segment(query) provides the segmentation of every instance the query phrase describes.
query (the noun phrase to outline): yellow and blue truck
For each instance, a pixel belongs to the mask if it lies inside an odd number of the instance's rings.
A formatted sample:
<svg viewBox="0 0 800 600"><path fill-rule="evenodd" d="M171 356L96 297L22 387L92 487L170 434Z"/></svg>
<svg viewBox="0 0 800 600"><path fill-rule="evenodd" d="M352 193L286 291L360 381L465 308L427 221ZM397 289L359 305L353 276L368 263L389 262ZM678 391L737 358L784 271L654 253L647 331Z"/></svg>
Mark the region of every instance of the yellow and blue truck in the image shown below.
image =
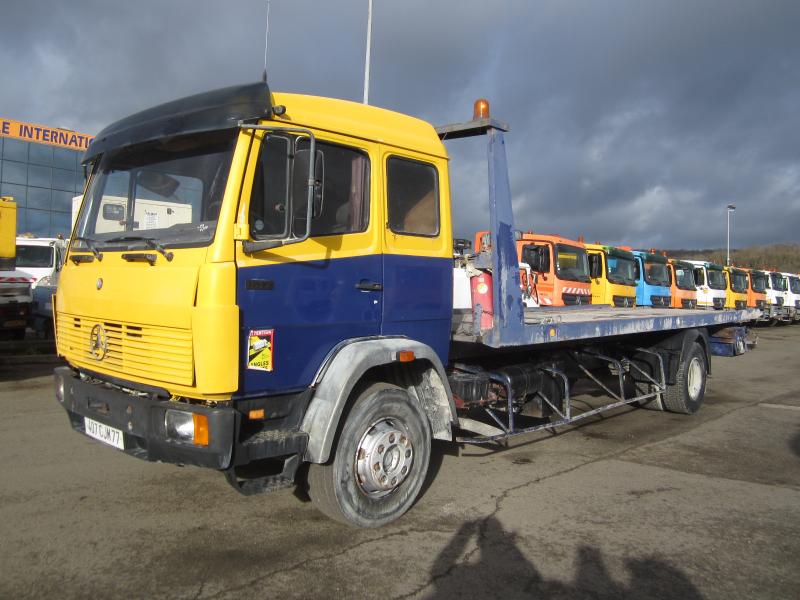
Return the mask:
<svg viewBox="0 0 800 600"><path fill-rule="evenodd" d="M568 424L632 402L689 414L701 407L712 354L741 354L749 310L712 312L647 309L626 312L608 307L527 308L522 300L504 142L507 126L493 119L482 102L471 121L438 127L402 114L345 101L271 92L264 82L212 91L155 107L112 124L96 137L83 158L90 174L55 299L57 349L68 365L55 371L55 393L75 430L137 458L218 469L238 492L249 494L303 484L317 507L328 516L358 526L375 527L399 518L418 497L428 468L432 439L489 445L539 429ZM491 249L454 258L447 150L442 141L483 135L488 148ZM613 399L591 411L570 401L570 383L579 376L600 383ZM453 309L454 286L463 284L471 306ZM604 383L611 375L619 390Z"/></svg>

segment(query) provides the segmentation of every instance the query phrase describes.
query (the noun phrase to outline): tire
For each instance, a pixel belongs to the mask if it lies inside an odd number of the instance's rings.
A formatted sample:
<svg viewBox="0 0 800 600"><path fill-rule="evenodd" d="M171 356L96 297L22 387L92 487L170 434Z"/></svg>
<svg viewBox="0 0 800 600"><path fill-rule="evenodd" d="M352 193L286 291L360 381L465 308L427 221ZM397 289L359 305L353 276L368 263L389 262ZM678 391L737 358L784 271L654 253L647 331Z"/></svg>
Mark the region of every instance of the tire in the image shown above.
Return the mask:
<svg viewBox="0 0 800 600"><path fill-rule="evenodd" d="M682 358L676 376L676 381L674 385L668 386L663 398L664 406L667 411L684 414L693 414L702 406L707 379L707 370L706 358L701 346L696 342L691 345L686 353Z"/></svg>
<svg viewBox="0 0 800 600"><path fill-rule="evenodd" d="M350 525L369 528L382 526L399 518L413 505L425 480L431 453L431 432L428 420L421 407L404 390L388 384L375 384L361 393L350 410L339 435L333 457L327 464L310 464L307 480L309 494L317 509L332 519Z"/></svg>

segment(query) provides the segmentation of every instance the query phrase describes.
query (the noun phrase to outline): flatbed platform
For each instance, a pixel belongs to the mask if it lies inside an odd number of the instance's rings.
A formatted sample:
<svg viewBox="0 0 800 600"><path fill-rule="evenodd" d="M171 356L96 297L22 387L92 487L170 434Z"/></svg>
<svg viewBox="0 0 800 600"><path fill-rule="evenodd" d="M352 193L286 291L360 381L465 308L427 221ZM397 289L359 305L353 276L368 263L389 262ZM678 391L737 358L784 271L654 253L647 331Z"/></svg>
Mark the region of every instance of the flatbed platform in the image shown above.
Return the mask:
<svg viewBox="0 0 800 600"><path fill-rule="evenodd" d="M521 323L502 326L477 332L474 327L474 315L469 311L454 311L451 332L452 341L476 343L494 348L542 344L662 331L673 331L698 327L733 326L757 320L762 312L757 309L731 310L719 310L652 308L619 308L604 305L552 308L529 308L524 310Z"/></svg>

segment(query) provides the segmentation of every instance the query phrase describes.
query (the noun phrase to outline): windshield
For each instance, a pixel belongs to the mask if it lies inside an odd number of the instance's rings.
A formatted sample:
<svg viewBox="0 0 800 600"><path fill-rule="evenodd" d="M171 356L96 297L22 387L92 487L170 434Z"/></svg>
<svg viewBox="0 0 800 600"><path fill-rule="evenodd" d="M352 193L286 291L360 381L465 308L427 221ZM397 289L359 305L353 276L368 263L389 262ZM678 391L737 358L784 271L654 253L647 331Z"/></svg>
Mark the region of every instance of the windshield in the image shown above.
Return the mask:
<svg viewBox="0 0 800 600"><path fill-rule="evenodd" d="M764 292L766 288L767 283L765 274L760 272L751 272L750 276L751 278L751 287L754 292Z"/></svg>
<svg viewBox="0 0 800 600"><path fill-rule="evenodd" d="M787 289L786 282L784 278L781 274L777 273L771 273L770 277L772 285L772 289L778 291L786 291Z"/></svg>
<svg viewBox="0 0 800 600"><path fill-rule="evenodd" d="M16 256L17 254L16 264L18 268L48 268L54 266L54 248L51 246L34 246L16 245Z"/></svg>
<svg viewBox="0 0 800 600"><path fill-rule="evenodd" d="M739 293L747 292L747 275L744 271L734 270L730 270L731 283L731 287L732 291Z"/></svg>
<svg viewBox="0 0 800 600"><path fill-rule="evenodd" d="M616 256L610 253L606 255L607 263L607 269L608 271L607 278L610 282L628 285L635 285L635 261L631 258Z"/></svg>
<svg viewBox="0 0 800 600"><path fill-rule="evenodd" d="M103 157L95 166L90 185L80 213L76 236L86 238L96 246L127 246L138 243L137 238L153 240L174 246L190 246L207 245L213 238L235 143L235 130L216 132L170 138L123 149ZM89 247L85 240L76 240L76 247L83 249Z"/></svg>
<svg viewBox="0 0 800 600"><path fill-rule="evenodd" d="M696 290L694 275L694 269L692 265L674 264L673 266L675 273L676 286L680 289L685 290Z"/></svg>
<svg viewBox="0 0 800 600"><path fill-rule="evenodd" d="M789 284L791 292L796 294L800 294L800 278L796 277L789 277Z"/></svg>
<svg viewBox="0 0 800 600"><path fill-rule="evenodd" d="M720 290L725 290L727 287L725 278L724 273L722 270L710 268L707 268L708 286L713 289Z"/></svg>
<svg viewBox="0 0 800 600"><path fill-rule="evenodd" d="M656 262L646 258L644 262L645 268L645 280L648 284L660 286L670 286L670 278L667 265L661 262Z"/></svg>
<svg viewBox="0 0 800 600"><path fill-rule="evenodd" d="M555 244L556 264L556 274L561 279L586 282L590 282L589 273L588 258L585 250L578 247L562 244Z"/></svg>

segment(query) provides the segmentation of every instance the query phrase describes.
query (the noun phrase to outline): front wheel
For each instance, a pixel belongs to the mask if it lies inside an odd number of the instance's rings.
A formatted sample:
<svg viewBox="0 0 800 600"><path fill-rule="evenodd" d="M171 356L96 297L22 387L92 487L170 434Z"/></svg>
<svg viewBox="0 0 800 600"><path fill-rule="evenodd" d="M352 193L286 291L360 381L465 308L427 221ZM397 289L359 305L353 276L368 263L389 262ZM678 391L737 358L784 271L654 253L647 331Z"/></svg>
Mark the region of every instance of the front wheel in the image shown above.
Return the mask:
<svg viewBox="0 0 800 600"><path fill-rule="evenodd" d="M693 414L699 409L703 401L707 378L707 367L705 354L701 346L697 343L693 343L681 360L676 376L675 385L668 386L663 398L664 406L667 411L686 414Z"/></svg>
<svg viewBox="0 0 800 600"><path fill-rule="evenodd" d="M361 393L352 407L341 430L333 458L326 465L310 464L308 475L308 493L318 509L332 519L360 527L377 527L388 523L402 516L416 500L426 475L431 453L431 430L426 416L418 403L403 390L388 384L377 384Z"/></svg>

